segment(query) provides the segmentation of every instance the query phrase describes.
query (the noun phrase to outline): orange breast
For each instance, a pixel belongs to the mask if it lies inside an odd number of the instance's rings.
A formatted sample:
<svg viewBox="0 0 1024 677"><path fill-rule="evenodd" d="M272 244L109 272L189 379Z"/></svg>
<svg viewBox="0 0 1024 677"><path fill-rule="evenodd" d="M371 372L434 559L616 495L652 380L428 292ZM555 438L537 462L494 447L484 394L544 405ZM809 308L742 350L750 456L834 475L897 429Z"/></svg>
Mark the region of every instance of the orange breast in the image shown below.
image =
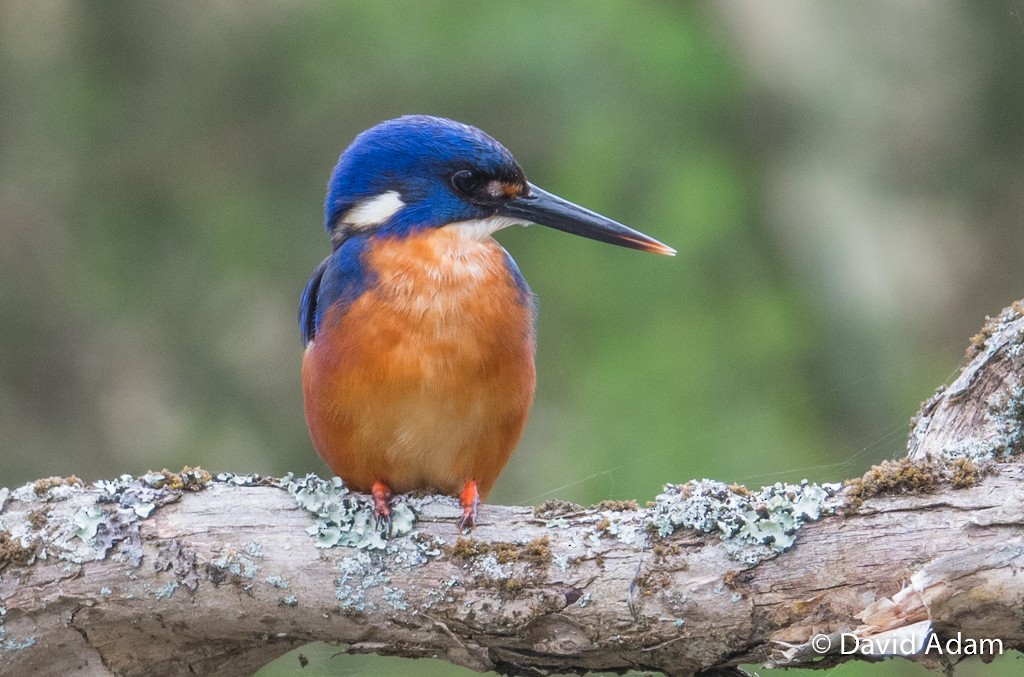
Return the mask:
<svg viewBox="0 0 1024 677"><path fill-rule="evenodd" d="M302 373L306 415L314 446L330 468L354 489L367 491L375 481L382 481L398 492L428 488L455 495L470 480L476 481L485 498L519 440L532 400L535 385L533 311L509 268L504 251L492 239L472 240L448 228L399 239L381 238L367 248L365 266L376 275L374 283L346 309L328 309L303 358Z"/></svg>

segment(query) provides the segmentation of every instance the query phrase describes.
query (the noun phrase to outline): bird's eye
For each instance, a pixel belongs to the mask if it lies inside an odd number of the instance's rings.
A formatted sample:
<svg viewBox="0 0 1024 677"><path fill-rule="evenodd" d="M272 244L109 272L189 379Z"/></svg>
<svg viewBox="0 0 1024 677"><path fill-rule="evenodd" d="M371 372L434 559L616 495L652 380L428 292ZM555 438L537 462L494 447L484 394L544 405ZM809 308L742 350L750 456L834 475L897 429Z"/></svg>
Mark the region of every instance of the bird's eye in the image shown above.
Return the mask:
<svg viewBox="0 0 1024 677"><path fill-rule="evenodd" d="M461 170L454 173L451 177L451 182L455 189L464 194L472 194L479 188L482 183L482 179L476 172L469 170Z"/></svg>

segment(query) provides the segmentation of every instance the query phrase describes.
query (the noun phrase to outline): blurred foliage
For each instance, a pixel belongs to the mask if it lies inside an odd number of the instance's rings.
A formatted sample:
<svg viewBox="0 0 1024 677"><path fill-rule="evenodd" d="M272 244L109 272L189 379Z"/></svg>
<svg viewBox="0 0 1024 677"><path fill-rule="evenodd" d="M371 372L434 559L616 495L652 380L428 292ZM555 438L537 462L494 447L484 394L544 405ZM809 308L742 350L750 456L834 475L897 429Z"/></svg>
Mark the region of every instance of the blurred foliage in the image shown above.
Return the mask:
<svg viewBox="0 0 1024 677"><path fill-rule="evenodd" d="M653 235L680 250L676 260L642 255L534 227L498 233L540 298L537 400L523 441L491 498L530 505L552 496L588 503L607 498L652 499L664 482L706 476L755 484L780 480L840 480L901 451L909 415L956 368L967 339L984 317L1021 295L1021 184L1022 22L1012 2L933 8L881 2L855 11L839 3L671 2L359 3L264 2L78 3L20 0L0 4L0 485L15 485L39 476L74 473L88 479L186 464L245 472L327 471L307 442L298 377L301 349L294 318L299 292L329 246L320 224L324 185L337 156L356 133L380 120L415 111L447 116L480 126L510 147L535 183Z"/></svg>

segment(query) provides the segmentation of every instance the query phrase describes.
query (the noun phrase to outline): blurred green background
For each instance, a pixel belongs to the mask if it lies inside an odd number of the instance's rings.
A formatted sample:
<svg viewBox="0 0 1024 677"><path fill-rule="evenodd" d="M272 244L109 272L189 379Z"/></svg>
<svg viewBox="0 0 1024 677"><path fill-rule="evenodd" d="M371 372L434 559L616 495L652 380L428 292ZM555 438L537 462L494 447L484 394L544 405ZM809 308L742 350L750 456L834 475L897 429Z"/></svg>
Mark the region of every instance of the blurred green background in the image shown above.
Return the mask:
<svg viewBox="0 0 1024 677"><path fill-rule="evenodd" d="M713 3L633 2L272 2L76 3L12 0L0 4L0 486L17 485L40 476L76 474L88 480L187 464L241 472L327 472L308 442L302 414L296 306L307 276L330 248L320 223L325 182L340 152L358 132L386 118L413 112L443 115L477 125L505 143L540 186L651 234L680 250L675 260L645 255L534 227L498 233L540 298L537 400L524 438L490 500L533 505L553 496L588 504L606 498L652 499L664 482L708 477L757 485L782 480L840 481L902 451L908 420L922 400L953 375L982 319L1023 295L1024 143L1024 25L1017 0L956 4L731 0ZM322 664L342 674L449 674L449 667L326 656ZM843 666L836 675L904 674L901 667ZM978 674L1017 674L1017 660Z"/></svg>

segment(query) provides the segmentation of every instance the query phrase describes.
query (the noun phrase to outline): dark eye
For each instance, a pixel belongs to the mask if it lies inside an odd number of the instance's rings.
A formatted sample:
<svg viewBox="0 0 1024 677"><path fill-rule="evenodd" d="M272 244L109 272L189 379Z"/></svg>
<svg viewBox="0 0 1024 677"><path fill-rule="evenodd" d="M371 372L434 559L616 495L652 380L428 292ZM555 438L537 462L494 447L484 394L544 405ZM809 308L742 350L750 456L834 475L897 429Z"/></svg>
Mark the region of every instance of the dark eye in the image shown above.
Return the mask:
<svg viewBox="0 0 1024 677"><path fill-rule="evenodd" d="M468 195L473 193L482 185L482 179L476 172L469 170L461 170L454 173L451 177L451 182L455 189L464 194Z"/></svg>

